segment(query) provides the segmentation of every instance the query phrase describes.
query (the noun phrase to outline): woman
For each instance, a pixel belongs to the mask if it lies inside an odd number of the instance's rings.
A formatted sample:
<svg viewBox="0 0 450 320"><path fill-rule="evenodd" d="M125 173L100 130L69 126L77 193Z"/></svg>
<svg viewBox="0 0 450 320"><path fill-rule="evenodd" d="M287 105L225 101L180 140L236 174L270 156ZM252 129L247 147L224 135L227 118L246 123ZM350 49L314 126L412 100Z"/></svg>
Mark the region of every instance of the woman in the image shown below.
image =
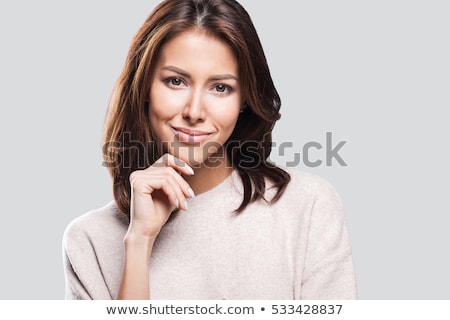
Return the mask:
<svg viewBox="0 0 450 320"><path fill-rule="evenodd" d="M106 121L104 152L105 162L113 178L114 201L75 220L67 228L64 237L64 255L66 278L66 297L76 299L347 299L356 297L351 253L339 198L331 186L319 177L277 167L268 162L271 143L271 130L279 118L280 100L271 78L262 47L250 18L244 9L234 0L165 0L155 9L134 38L122 73L114 89Z"/></svg>

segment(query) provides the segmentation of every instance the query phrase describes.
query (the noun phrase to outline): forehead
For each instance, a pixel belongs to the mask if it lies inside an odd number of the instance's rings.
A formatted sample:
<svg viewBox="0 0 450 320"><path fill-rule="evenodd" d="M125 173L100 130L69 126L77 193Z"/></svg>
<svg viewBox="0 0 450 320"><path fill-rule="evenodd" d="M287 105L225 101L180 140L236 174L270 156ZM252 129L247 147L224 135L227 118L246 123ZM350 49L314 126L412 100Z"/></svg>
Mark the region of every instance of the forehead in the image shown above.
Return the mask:
<svg viewBox="0 0 450 320"><path fill-rule="evenodd" d="M170 64L188 71L208 71L218 73L224 72L238 74L238 67L237 60L231 48L226 42L203 31L194 29L183 32L163 45L158 58L157 65L157 69Z"/></svg>

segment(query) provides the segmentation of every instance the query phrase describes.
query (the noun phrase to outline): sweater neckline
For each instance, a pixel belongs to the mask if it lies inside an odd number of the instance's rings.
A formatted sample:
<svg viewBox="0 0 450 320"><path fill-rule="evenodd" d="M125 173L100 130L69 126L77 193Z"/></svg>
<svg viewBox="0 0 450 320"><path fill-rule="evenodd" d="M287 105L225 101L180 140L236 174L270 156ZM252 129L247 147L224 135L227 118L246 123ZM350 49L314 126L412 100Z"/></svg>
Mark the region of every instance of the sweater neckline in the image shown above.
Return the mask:
<svg viewBox="0 0 450 320"><path fill-rule="evenodd" d="M220 194L231 187L236 186L235 180L239 178L238 175L237 170L234 169L225 179L218 184L212 188L202 193L197 195L193 198L188 198L187 200L189 205L190 204L199 201L203 199L212 197L215 195Z"/></svg>

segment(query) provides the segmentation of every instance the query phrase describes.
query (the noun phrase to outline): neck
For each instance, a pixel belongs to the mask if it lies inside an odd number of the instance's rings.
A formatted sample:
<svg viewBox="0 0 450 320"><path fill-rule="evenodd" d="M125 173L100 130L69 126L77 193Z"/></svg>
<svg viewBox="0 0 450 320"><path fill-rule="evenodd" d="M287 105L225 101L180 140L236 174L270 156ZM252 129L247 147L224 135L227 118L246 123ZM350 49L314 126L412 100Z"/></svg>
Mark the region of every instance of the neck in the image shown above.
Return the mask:
<svg viewBox="0 0 450 320"><path fill-rule="evenodd" d="M220 158L216 158L212 161L207 161L197 168L194 168L195 174L192 176L184 176L184 178L189 184L194 191L196 195L203 193L213 188L218 185L222 182L232 173L233 169L226 156Z"/></svg>

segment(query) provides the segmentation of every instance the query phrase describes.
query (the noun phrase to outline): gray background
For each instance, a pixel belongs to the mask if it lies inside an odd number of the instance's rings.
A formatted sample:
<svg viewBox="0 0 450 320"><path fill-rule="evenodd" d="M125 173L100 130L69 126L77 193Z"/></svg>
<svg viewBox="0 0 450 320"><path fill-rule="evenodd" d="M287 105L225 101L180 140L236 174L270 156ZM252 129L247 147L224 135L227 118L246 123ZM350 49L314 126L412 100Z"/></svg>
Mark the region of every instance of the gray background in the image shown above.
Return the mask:
<svg viewBox="0 0 450 320"><path fill-rule="evenodd" d="M263 43L275 82L283 99L282 118L276 127L274 139L277 143L292 141L294 146L283 157L276 148L272 159L283 166L311 140L324 144L326 132L332 132L335 142L348 141L340 154L349 165L311 168L299 163L298 169L317 173L332 181L343 199L353 250L360 299L450 299L449 220L449 195L450 161L448 120L450 73L450 5L445 1L271 1L241 1L252 16ZM111 184L106 169L101 166L101 128L110 92L123 64L131 38L157 1L2 1L0 5L0 29L1 53L0 66L1 100L0 118L1 148L0 299L63 299L64 281L61 258L61 239L65 227L72 219L89 210L102 206L111 199ZM325 159L322 150L312 152L310 160Z"/></svg>

